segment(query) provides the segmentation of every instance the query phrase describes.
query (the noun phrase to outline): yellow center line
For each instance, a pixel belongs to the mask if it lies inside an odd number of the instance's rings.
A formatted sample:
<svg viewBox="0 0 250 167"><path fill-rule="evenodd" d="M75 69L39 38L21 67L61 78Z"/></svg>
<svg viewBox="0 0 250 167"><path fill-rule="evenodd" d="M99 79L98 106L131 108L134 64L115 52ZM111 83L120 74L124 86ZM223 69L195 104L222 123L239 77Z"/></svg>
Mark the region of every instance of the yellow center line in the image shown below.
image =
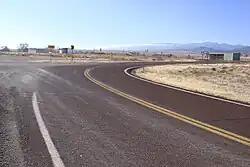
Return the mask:
<svg viewBox="0 0 250 167"><path fill-rule="evenodd" d="M127 94L111 87L91 77L89 73L90 69L86 69L84 73L85 77L89 79L89 80L103 88L112 92L116 94L132 101L136 103L156 111L187 123L218 135L232 140L248 146L250 146L250 139L246 137L242 136L226 130L216 127L200 121L194 119L178 113L168 110L164 108L148 102L143 100Z"/></svg>

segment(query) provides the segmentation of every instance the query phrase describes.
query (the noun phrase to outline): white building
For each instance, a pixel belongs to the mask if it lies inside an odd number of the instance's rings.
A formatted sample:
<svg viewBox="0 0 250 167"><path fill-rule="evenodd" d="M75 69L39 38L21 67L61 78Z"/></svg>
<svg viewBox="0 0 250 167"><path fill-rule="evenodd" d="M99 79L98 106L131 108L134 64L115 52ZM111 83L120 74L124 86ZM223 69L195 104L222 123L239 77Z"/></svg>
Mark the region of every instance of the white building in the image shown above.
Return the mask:
<svg viewBox="0 0 250 167"><path fill-rule="evenodd" d="M36 50L38 49L34 48L29 48L28 51L28 53L36 53Z"/></svg>
<svg viewBox="0 0 250 167"><path fill-rule="evenodd" d="M60 48L59 51L60 54L67 54L69 49L67 48Z"/></svg>

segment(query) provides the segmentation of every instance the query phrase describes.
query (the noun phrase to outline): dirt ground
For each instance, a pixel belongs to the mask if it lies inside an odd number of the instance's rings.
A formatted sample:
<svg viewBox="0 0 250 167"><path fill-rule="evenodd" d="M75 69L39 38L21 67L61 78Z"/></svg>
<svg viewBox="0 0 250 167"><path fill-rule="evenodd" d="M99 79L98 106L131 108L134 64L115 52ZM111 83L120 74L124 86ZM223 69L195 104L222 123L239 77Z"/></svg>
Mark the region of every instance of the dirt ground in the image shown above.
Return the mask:
<svg viewBox="0 0 250 167"><path fill-rule="evenodd" d="M148 67L142 68L135 71L136 75L151 80L162 83L179 87L208 94L224 97L230 99L237 100L245 102L250 103L250 63L245 64L218 64L208 65L204 64L194 65L171 65Z"/></svg>
<svg viewBox="0 0 250 167"><path fill-rule="evenodd" d="M74 58L75 59L94 60L116 61L195 61L194 58L197 58L197 54L190 54L191 58L187 59L187 54L181 53L183 52L173 53L175 55L174 57L160 56L156 56L155 57L153 53L149 53L146 55L126 55L126 53L122 53L118 52L117 53L97 54L99 53L93 54L95 53L77 53L73 54ZM28 57L48 57L49 60L50 54L46 53L30 53L22 52L24 53L18 52L0 52L0 55L6 55ZM66 54L52 53L51 55L53 60L53 57L60 58L65 58L66 60L71 59L72 54Z"/></svg>

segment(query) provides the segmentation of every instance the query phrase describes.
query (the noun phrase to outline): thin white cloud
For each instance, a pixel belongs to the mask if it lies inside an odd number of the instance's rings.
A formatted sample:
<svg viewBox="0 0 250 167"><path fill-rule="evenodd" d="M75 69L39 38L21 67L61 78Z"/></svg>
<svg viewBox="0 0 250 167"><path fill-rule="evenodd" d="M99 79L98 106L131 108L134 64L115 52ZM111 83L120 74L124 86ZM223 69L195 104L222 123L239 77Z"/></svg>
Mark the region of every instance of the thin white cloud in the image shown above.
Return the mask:
<svg viewBox="0 0 250 167"><path fill-rule="evenodd" d="M96 48L111 49L124 48L128 47L141 46L151 46L155 44L123 44L121 45L109 45L105 46L95 47Z"/></svg>

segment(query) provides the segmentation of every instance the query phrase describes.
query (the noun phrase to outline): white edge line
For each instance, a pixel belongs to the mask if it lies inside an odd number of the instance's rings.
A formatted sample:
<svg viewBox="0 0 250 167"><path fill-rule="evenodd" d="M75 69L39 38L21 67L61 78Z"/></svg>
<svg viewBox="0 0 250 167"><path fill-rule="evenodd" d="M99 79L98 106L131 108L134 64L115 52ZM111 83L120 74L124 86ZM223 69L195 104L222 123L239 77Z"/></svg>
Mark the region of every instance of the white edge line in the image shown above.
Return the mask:
<svg viewBox="0 0 250 167"><path fill-rule="evenodd" d="M239 102L232 101L230 100L224 99L217 97L216 97L209 95L202 94L200 93L187 90L186 90L179 88L174 87L167 85L155 82L145 79L144 79L140 77L138 77L129 73L128 74L128 70L134 69L137 68L143 68L143 66L133 66L135 67L130 67L125 69L124 72L129 76L139 80L147 82L153 84L164 87L180 91L192 94L197 95L208 98L217 100L230 103L246 107L250 107L250 105L241 103Z"/></svg>
<svg viewBox="0 0 250 167"><path fill-rule="evenodd" d="M41 115L38 104L37 99L36 92L33 92L32 101L33 108L37 122L38 122L39 129L42 135L48 150L52 160L53 164L54 167L65 167L65 166L56 148L53 143L48 131L44 122Z"/></svg>

